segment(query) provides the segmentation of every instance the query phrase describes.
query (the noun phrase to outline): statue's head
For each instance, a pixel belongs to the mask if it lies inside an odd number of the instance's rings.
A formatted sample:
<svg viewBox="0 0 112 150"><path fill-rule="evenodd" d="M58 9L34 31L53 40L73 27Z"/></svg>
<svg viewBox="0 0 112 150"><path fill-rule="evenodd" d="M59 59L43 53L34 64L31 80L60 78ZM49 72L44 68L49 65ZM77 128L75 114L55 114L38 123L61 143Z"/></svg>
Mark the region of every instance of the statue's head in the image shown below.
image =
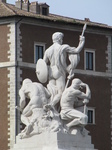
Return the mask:
<svg viewBox="0 0 112 150"><path fill-rule="evenodd" d="M55 32L52 36L53 43L57 43L56 42L60 44L62 44L63 40L64 34L60 32Z"/></svg>
<svg viewBox="0 0 112 150"><path fill-rule="evenodd" d="M72 86L75 87L80 88L82 81L80 79L76 78L72 80Z"/></svg>
<svg viewBox="0 0 112 150"><path fill-rule="evenodd" d="M23 80L22 86L26 86L28 84L33 82L29 79L27 78Z"/></svg>

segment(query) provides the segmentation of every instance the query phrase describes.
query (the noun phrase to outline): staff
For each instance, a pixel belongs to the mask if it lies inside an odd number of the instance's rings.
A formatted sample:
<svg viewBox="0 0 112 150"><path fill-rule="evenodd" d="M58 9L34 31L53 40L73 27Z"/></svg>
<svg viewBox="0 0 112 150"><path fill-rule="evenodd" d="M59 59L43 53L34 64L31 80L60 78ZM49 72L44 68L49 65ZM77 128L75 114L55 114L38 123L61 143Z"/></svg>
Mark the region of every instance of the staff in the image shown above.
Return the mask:
<svg viewBox="0 0 112 150"><path fill-rule="evenodd" d="M66 78L68 79L66 84L65 88L67 88L71 78L74 76L72 67L69 74L70 75ZM84 27L83 25L83 30L81 36L83 36L87 26L87 23L85 23Z"/></svg>

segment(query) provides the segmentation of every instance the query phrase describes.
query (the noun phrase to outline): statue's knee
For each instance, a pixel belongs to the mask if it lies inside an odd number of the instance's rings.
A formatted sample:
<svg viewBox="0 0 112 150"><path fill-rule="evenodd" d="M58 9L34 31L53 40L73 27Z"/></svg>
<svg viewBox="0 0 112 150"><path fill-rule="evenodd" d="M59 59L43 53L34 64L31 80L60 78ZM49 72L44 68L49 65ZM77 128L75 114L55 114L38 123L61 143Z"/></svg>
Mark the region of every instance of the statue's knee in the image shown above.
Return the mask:
<svg viewBox="0 0 112 150"><path fill-rule="evenodd" d="M80 118L80 120L81 124L86 125L87 125L88 120L88 116L86 115Z"/></svg>

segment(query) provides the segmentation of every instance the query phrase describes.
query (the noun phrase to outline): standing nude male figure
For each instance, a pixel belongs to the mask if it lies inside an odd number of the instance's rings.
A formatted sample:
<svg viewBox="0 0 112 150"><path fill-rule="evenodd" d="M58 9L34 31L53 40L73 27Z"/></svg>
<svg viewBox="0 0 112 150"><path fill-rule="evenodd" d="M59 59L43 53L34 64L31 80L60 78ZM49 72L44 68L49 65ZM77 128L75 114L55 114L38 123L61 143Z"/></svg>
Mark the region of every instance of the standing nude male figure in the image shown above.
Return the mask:
<svg viewBox="0 0 112 150"><path fill-rule="evenodd" d="M44 60L48 66L49 77L48 78L49 83L47 87L50 92L52 96L51 97L51 105L55 106L60 100L65 87L65 83L66 73L70 71L69 69L68 71L66 60L67 54L79 55L79 54L83 47L85 42L85 40L84 36L80 36L80 40L79 44L77 48L73 47L68 46L70 45L64 44L62 46L63 40L63 33L59 32L55 32L52 37L53 43L45 52L44 56Z"/></svg>

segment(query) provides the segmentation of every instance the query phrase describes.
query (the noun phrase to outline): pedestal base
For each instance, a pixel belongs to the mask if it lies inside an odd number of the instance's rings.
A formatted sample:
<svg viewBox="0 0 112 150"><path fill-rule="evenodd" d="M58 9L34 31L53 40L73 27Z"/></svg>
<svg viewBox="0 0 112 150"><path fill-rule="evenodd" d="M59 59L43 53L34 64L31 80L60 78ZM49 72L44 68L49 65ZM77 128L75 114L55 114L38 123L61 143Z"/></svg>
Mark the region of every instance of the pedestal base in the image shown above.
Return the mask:
<svg viewBox="0 0 112 150"><path fill-rule="evenodd" d="M88 135L84 136L83 136L80 134L75 135L67 134L61 132L55 133L50 133L46 132L48 133L43 133L39 135L35 135L31 137L23 139L19 139L18 135L17 138L16 144L15 144L13 149L11 150L95 150L93 144L91 144L91 136Z"/></svg>

